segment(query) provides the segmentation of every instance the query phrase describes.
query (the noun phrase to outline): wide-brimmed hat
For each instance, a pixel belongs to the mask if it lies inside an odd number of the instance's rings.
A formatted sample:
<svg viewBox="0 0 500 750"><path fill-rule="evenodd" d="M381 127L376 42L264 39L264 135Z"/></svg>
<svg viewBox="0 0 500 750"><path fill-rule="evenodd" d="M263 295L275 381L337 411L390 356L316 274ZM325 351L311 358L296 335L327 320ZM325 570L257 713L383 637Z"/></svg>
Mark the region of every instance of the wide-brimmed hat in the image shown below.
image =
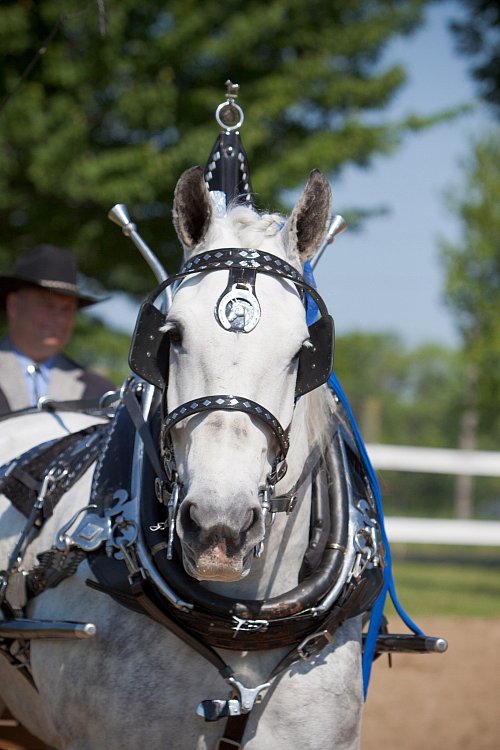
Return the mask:
<svg viewBox="0 0 500 750"><path fill-rule="evenodd" d="M98 298L82 292L78 285L78 271L76 263L71 253L63 248L48 244L41 244L22 254L15 262L11 274L7 275L0 275L0 307L5 310L5 301L8 293L24 287L36 287L46 289L58 294L68 295L77 299L79 307L85 307L101 301L105 298Z"/></svg>

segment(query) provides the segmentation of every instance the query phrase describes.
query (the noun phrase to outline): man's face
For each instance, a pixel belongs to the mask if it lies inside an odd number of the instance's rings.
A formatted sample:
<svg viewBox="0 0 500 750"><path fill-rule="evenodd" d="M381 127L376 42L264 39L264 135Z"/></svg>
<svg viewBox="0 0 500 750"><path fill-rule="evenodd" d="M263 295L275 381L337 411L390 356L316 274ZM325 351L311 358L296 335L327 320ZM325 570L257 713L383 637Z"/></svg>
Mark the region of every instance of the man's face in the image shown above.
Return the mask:
<svg viewBox="0 0 500 750"><path fill-rule="evenodd" d="M14 346L22 353L36 361L42 361L59 352L67 343L72 335L75 313L77 309L77 300L70 296L36 288L24 288L14 292L8 293L6 301L6 309L9 322L9 336Z"/></svg>

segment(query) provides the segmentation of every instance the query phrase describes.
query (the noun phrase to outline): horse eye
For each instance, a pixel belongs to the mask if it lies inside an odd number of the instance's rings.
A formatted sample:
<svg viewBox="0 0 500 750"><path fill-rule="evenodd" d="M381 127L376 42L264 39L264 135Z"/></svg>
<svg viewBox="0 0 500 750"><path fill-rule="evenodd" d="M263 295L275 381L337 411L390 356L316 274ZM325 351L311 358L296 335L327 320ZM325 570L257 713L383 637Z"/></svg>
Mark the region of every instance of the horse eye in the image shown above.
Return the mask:
<svg viewBox="0 0 500 750"><path fill-rule="evenodd" d="M301 353L304 349L308 349L312 347L312 343L311 343L310 339L306 339L301 345L294 358L294 359L299 357Z"/></svg>
<svg viewBox="0 0 500 750"><path fill-rule="evenodd" d="M175 346L180 346L182 343L182 333L179 328L173 328L168 331L170 342Z"/></svg>

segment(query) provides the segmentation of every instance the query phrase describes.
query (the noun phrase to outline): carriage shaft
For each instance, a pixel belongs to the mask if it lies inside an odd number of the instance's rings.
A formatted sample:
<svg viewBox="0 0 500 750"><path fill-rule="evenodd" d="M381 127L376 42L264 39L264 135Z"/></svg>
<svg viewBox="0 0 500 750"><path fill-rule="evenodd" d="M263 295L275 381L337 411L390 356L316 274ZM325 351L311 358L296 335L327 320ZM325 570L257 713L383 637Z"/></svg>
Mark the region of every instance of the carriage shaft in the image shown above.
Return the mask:
<svg viewBox="0 0 500 750"><path fill-rule="evenodd" d="M96 628L94 624L62 621L50 621L23 619L14 619L0 622L0 638L44 639L54 638L71 639L88 639L94 637L96 633Z"/></svg>

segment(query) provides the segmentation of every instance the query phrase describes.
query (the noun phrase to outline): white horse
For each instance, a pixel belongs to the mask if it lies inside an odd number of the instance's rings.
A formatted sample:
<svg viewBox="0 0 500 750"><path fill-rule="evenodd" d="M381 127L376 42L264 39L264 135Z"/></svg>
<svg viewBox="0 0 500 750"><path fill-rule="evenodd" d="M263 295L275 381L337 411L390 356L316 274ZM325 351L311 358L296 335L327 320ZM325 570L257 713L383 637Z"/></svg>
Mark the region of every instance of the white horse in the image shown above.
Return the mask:
<svg viewBox="0 0 500 750"><path fill-rule="evenodd" d="M128 609L85 583L93 575L84 560L74 575L30 600L26 614L31 618L95 623L96 637L88 640L31 640L32 683L0 656L0 695L14 715L34 734L57 750L175 750L212 750L222 734L224 721L206 722L194 712L201 700L228 698L228 683L205 658L158 622ZM176 527L185 570L205 588L230 598L264 600L282 595L298 586L300 568L310 541L311 484L306 482L293 513L277 513L274 524L266 525L261 501L263 488L275 468L279 442L272 428L253 414L218 410L194 414L176 423L170 431L182 491ZM259 273L254 291L260 303L260 320L250 333L227 331L214 316L214 307L226 288L228 273L193 274L178 285L164 328L170 335L167 410L211 394L237 394L265 407L289 432L288 473L277 483L275 495L285 494L295 486L314 448L330 440L335 399L325 386L295 400L298 355L309 339L303 304L294 282ZM250 713L242 744L245 750L310 749L353 750L359 747L362 698L360 617L353 617L336 630L334 639L313 660L299 660L279 674ZM320 172L314 172L286 224L277 215L260 215L248 207L235 207L224 216L216 216L200 169L187 171L177 185L174 204L174 222L187 259L218 248L258 248L284 260L299 272L322 241L332 207L329 185ZM92 421L89 416L42 413L11 418L1 424L0 464L10 460L37 443L84 427ZM21 566L28 571L36 562L36 555L51 547L59 529L88 502L92 468L65 494L28 549ZM290 646L261 650L217 650L245 686L263 685ZM16 539L26 520L3 495L0 499L0 568L5 568ZM260 558L252 552L264 542ZM120 457L124 464L133 460L129 455Z"/></svg>

